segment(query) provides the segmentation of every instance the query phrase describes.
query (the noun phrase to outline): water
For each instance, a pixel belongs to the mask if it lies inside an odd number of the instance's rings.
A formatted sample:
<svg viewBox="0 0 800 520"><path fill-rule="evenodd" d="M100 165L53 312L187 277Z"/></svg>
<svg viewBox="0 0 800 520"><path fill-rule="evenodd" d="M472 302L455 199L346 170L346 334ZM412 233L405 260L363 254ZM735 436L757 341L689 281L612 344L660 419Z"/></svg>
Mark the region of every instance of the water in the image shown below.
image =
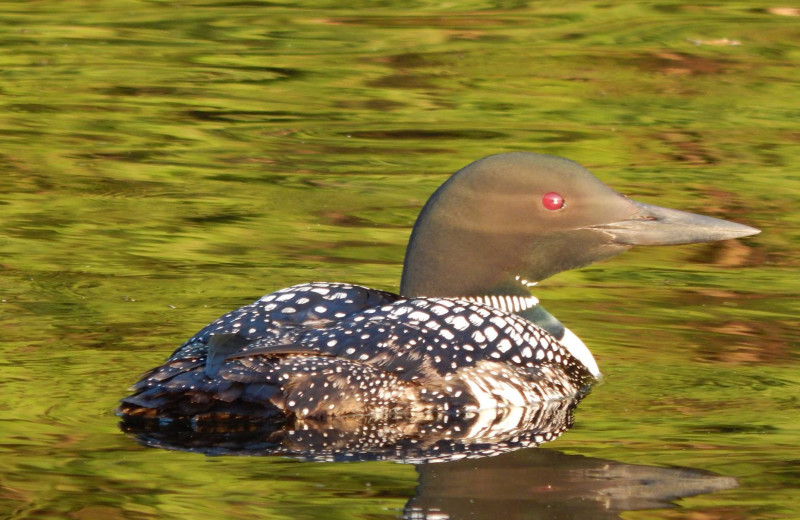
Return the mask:
<svg viewBox="0 0 800 520"><path fill-rule="evenodd" d="M594 501L593 517L658 518L799 518L798 321L798 216L800 149L798 10L761 1L693 4L674 2L474 2L195 2L188 4L134 1L0 3L0 94L0 307L3 339L0 361L0 517L18 518L396 518L406 508L436 506L452 515L534 515L533 502L553 498L543 510L568 515L577 502ZM585 165L613 187L642 200L740 221L764 229L757 237L717 244L633 250L619 258L552 278L536 290L544 304L591 347L607 378L577 408L574 428L551 444L494 458L418 467L387 462L312 464L277 458L219 457L142 447L119 431L113 410L130 383L206 322L271 290L307 280L349 281L396 291L410 225L425 199L447 175L478 157L517 148L566 156ZM605 491L555 477L556 468L580 468L586 462L627 472L680 468L723 481L715 494L663 493L673 500L609 502ZM493 486L472 489L467 483L491 482L517 474L516 503Z"/></svg>

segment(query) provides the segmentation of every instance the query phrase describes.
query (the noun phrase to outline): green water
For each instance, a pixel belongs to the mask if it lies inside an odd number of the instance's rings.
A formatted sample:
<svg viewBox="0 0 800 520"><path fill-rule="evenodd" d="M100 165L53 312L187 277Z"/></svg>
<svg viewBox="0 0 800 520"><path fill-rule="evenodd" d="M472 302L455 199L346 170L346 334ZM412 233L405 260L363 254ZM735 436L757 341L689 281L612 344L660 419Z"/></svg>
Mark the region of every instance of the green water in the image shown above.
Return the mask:
<svg viewBox="0 0 800 520"><path fill-rule="evenodd" d="M535 292L546 306L589 345L607 377L578 408L575 427L545 449L633 464L706 470L738 479L737 488L678 500L677 507L624 512L628 519L800 518L800 358L798 256L800 213L800 10L769 2L583 2L451 1L360 2L112 1L0 2L0 451L0 518L150 518L396 518L418 485L415 467L391 463L309 464L274 458L211 457L142 447L118 431L113 409L140 373L163 360L185 338L218 315L275 289L307 280L349 281L396 291L409 228L425 199L449 173L489 153L523 149L566 156L587 166L612 187L642 200L736 220L763 229L757 237L715 244L634 250L614 260L555 276Z"/></svg>

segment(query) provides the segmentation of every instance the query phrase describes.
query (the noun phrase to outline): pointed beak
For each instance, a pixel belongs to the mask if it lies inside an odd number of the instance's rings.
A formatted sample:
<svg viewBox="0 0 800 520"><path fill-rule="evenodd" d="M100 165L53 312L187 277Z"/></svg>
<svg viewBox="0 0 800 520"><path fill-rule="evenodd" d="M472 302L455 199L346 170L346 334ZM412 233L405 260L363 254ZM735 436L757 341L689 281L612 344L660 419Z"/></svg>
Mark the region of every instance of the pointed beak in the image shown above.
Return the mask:
<svg viewBox="0 0 800 520"><path fill-rule="evenodd" d="M664 245L698 243L738 238L758 234L760 230L752 227L715 218L628 200L635 207L635 212L629 219L590 227L612 235L615 243L622 245Z"/></svg>

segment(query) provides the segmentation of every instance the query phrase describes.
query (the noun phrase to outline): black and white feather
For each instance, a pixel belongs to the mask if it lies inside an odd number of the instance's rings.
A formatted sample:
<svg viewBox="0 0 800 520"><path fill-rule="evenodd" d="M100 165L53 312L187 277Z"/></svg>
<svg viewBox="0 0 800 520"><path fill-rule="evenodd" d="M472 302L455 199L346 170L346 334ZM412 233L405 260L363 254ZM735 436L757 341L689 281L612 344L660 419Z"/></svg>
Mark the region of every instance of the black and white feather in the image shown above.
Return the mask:
<svg viewBox="0 0 800 520"><path fill-rule="evenodd" d="M271 293L212 322L175 351L165 363L149 372L135 385L133 394L123 400L121 411L125 415L259 417L288 416L302 417L362 414L466 413L489 408L518 406L576 395L591 379L591 373L566 348L538 326L505 310L467 299L433 298L403 299L394 294L348 284L316 282L294 286ZM507 302L512 308L529 302Z"/></svg>

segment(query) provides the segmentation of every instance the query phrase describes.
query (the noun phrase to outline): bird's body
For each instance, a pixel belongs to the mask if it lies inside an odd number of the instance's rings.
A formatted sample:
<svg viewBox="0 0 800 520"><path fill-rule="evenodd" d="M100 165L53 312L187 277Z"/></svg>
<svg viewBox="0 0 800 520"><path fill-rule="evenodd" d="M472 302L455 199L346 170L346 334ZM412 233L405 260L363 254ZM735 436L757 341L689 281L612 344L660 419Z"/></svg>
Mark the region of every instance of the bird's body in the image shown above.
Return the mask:
<svg viewBox="0 0 800 520"><path fill-rule="evenodd" d="M282 289L216 319L181 346L165 363L146 374L123 401L120 411L125 416L164 417L309 417L351 414L467 413L487 408L516 406L574 396L600 375L597 365L583 343L541 307L529 293L529 285L554 273L617 254L637 243L685 243L743 236L757 232L754 228L633 202L616 193L573 162L554 157L525 153L497 155L478 161L457 173L432 196L416 223L406 256L400 295L348 284L317 282Z"/></svg>
<svg viewBox="0 0 800 520"><path fill-rule="evenodd" d="M401 298L397 295L346 284L314 282L279 290L224 316L204 328L137 385L138 396L126 399L126 404L157 405L157 409L181 416L222 412L252 417L284 410L300 417L354 413L387 412L472 411L497 406L519 406L577 394L593 375L552 336L522 317L480 303L448 298ZM221 350L224 363L211 358ZM224 338L226 343L214 344L211 338Z"/></svg>

